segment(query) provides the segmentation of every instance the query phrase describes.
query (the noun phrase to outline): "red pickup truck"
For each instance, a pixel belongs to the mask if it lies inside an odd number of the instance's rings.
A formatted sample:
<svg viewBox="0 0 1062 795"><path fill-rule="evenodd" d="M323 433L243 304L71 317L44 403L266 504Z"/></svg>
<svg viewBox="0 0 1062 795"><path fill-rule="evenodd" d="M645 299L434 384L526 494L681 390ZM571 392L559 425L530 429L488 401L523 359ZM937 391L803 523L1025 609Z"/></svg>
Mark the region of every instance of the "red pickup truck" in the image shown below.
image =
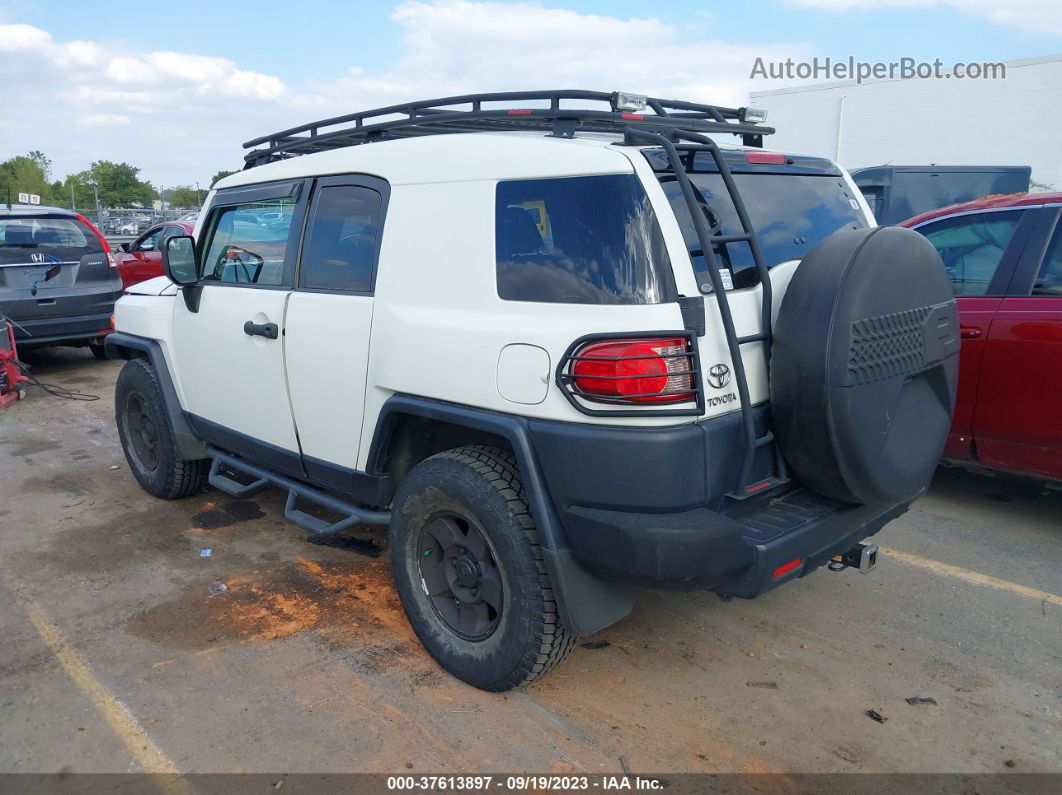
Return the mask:
<svg viewBox="0 0 1062 795"><path fill-rule="evenodd" d="M925 213L899 224L922 233L939 251L957 295L961 326L960 383L953 423L944 458L975 463L981 466L1062 481L1062 235L1062 192L985 198Z"/></svg>

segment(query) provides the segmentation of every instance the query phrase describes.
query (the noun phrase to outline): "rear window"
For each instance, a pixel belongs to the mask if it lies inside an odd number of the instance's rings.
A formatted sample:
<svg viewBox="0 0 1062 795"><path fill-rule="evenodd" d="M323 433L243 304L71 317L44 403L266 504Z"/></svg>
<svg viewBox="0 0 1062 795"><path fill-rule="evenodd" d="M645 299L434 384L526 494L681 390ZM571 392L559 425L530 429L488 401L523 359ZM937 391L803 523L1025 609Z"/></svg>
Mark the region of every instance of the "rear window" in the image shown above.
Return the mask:
<svg viewBox="0 0 1062 795"><path fill-rule="evenodd" d="M849 187L840 177L833 175L769 173L735 173L733 177L759 241L768 268L789 260L800 259L825 238L840 230L864 228L867 223ZM712 236L741 234L742 230L732 202L718 173L691 173L691 180L705 201L701 206ZM665 174L659 179L673 207L703 291L711 290L707 278L705 260L687 207L675 178ZM721 267L730 269L735 288L749 287L759 283L748 242L736 242L713 246Z"/></svg>
<svg viewBox="0 0 1062 795"><path fill-rule="evenodd" d="M656 219L641 184L634 175L597 176L499 182L496 197L496 248L498 295L506 300L592 304L651 304L676 301L676 290L664 242Z"/></svg>
<svg viewBox="0 0 1062 795"><path fill-rule="evenodd" d="M78 220L70 218L37 218L20 216L12 218L0 218L0 264L10 264L52 262L79 262L84 255L102 253L103 249L97 237Z"/></svg>

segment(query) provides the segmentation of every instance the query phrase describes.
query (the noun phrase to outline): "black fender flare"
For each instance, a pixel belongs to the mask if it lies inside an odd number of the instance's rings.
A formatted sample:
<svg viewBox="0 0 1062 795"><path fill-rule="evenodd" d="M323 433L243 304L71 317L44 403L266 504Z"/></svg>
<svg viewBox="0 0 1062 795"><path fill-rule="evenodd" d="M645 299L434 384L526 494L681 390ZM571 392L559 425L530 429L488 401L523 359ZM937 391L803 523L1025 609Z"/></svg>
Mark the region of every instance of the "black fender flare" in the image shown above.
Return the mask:
<svg viewBox="0 0 1062 795"><path fill-rule="evenodd" d="M554 508L534 450L526 418L508 414L407 395L394 395L386 401L378 417L366 466L367 472L378 472L386 455L397 420L405 415L436 420L501 437L510 444L519 465L532 515L537 527L544 561L556 595L561 617L569 631L577 635L592 634L624 618L633 609L633 590L627 585L606 580L590 573L577 561L567 542L566 535Z"/></svg>
<svg viewBox="0 0 1062 795"><path fill-rule="evenodd" d="M170 375L163 350L157 341L121 332L114 332L107 335L104 344L109 358L130 359L138 352L143 353L152 366L163 394L164 403L173 431L179 454L185 460L205 459L210 457L205 443L192 429L182 408Z"/></svg>

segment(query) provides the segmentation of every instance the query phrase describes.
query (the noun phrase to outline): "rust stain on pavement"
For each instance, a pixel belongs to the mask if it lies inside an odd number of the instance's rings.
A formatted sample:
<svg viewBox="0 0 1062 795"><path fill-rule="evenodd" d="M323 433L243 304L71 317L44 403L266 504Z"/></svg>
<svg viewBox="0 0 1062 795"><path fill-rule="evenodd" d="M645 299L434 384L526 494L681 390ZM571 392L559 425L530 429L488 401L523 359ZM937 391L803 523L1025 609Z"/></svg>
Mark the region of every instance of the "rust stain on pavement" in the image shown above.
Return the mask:
<svg viewBox="0 0 1062 795"><path fill-rule="evenodd" d="M386 564L382 561L318 561L299 556L295 561L270 569L247 572L222 579L229 590L221 594L211 595L207 582L200 581L182 588L174 598L136 614L127 624L128 632L156 644L170 648L205 649L226 642L267 642L309 632L316 633L334 647L355 650L387 648L387 664L406 659L419 661L427 658L406 622ZM381 654L373 655L378 664Z"/></svg>

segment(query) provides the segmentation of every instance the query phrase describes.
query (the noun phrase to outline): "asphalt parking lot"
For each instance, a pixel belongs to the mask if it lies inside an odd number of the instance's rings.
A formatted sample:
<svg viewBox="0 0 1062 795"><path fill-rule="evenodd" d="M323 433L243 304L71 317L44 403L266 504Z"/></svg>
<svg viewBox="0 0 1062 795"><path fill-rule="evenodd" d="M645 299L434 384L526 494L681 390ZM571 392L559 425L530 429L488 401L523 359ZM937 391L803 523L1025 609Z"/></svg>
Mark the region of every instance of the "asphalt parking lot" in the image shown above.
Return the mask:
<svg viewBox="0 0 1062 795"><path fill-rule="evenodd" d="M326 546L282 520L282 495L269 491L242 502L213 491L183 501L161 502L142 492L128 471L114 430L112 394L120 363L95 361L85 350L55 350L24 356L41 380L102 396L95 402L68 402L31 390L27 399L0 413L0 753L0 772L250 771L471 772L1062 772L1062 494L1033 484L941 469L928 495L876 537L885 550L873 574L819 572L752 602L722 603L710 594L645 593L632 617L581 643L558 671L523 690L494 696L449 678L428 658L409 629L392 588L383 537L356 534Z"/></svg>

